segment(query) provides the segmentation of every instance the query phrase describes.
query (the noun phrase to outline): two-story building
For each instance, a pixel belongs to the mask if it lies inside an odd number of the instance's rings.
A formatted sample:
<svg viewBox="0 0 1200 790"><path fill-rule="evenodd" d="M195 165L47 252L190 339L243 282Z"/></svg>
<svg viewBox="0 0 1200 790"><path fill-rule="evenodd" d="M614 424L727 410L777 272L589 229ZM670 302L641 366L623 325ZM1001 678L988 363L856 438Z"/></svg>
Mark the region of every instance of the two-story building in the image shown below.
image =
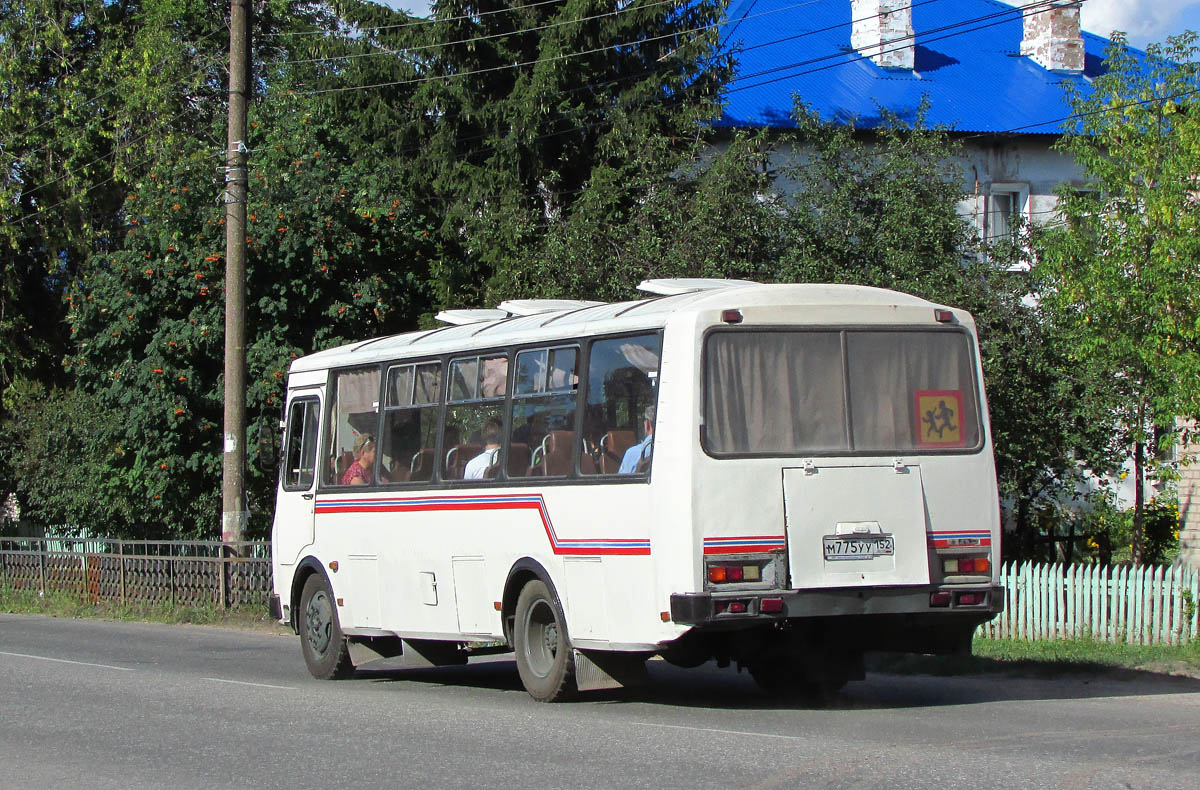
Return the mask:
<svg viewBox="0 0 1200 790"><path fill-rule="evenodd" d="M1101 67L1110 40L1080 30L1080 0L1030 0L1022 8L992 0L733 0L721 33L723 45L735 53L738 63L717 128L794 129L793 108L797 97L829 122L851 122L867 132L883 123L884 110L908 122L915 121L922 101L929 101L925 123L949 128L962 147L963 215L971 217L983 239L999 238L1011 233L1019 216L1032 223L1044 222L1055 215L1056 192L1062 185L1086 186L1081 169L1070 155L1053 148L1063 132L1076 124L1063 87L1069 84L1086 93ZM1183 558L1200 567L1200 467L1182 469L1180 489ZM1132 478L1123 497L1132 502Z"/></svg>
<svg viewBox="0 0 1200 790"><path fill-rule="evenodd" d="M1071 157L1052 148L1073 114L1064 96L1064 82L1086 90L1099 71L1109 40L1081 31L1079 0L1042 0L1024 8L989 0L733 0L722 35L723 43L737 54L738 65L718 128L792 128L793 99L797 96L828 121L853 121L858 129L869 130L882 124L885 110L908 122L915 120L921 101L928 100L927 124L948 127L963 146L963 214L971 216L986 239L1010 234L1018 215L1034 223L1054 214L1056 188L1063 184L1083 184L1082 173Z"/></svg>

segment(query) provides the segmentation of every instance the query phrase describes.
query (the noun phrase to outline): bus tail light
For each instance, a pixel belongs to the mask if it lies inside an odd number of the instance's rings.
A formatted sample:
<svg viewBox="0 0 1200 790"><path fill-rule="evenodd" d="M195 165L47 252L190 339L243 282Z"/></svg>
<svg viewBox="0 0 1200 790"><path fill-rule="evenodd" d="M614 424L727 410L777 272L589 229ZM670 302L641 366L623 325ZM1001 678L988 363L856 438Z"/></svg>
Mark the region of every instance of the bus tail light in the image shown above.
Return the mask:
<svg viewBox="0 0 1200 790"><path fill-rule="evenodd" d="M709 564L707 570L707 579L712 584L737 583L745 582L756 583L762 581L762 568L757 562L723 562Z"/></svg>
<svg viewBox="0 0 1200 790"><path fill-rule="evenodd" d="M727 309L722 311L721 318L722 322L729 324L738 324L742 322L743 317L740 311L736 309Z"/></svg>
<svg viewBox="0 0 1200 790"><path fill-rule="evenodd" d="M958 604L965 606L976 606L984 604L986 599L986 592L964 592L958 594Z"/></svg>
<svg viewBox="0 0 1200 790"><path fill-rule="evenodd" d="M951 595L949 592L941 591L931 593L930 600L930 606L941 608L949 607L951 600Z"/></svg>
<svg viewBox="0 0 1200 790"><path fill-rule="evenodd" d="M760 600L759 609L761 614L776 614L784 612L784 602L782 598L764 598Z"/></svg>
<svg viewBox="0 0 1200 790"><path fill-rule="evenodd" d="M986 557L959 557L955 558L942 558L943 573L950 574L988 574L990 570L990 560Z"/></svg>

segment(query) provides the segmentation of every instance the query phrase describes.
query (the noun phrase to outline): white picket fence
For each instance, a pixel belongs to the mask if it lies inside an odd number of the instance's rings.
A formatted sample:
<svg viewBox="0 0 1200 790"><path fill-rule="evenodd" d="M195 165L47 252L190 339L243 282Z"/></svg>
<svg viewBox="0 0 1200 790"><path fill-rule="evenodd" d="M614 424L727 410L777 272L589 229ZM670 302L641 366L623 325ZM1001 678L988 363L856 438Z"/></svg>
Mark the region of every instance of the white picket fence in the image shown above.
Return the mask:
<svg viewBox="0 0 1200 790"><path fill-rule="evenodd" d="M1099 641L1139 644L1181 644L1196 639L1200 632L1197 610L1200 606L1200 573L1190 568L1156 566L1110 568L1087 565L1005 563L1001 569L1000 583L1005 589L1004 612L988 624L981 625L976 633L978 637L1032 640L1057 640L1089 637Z"/></svg>

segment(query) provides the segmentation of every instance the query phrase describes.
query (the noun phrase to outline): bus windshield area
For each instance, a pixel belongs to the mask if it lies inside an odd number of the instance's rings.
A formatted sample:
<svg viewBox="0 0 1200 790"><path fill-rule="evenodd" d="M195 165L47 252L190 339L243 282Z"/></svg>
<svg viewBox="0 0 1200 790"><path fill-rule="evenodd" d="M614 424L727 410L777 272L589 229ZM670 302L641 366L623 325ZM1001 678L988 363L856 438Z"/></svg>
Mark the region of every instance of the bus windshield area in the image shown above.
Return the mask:
<svg viewBox="0 0 1200 790"><path fill-rule="evenodd" d="M775 456L975 451L983 439L970 337L964 332L947 330L732 330L712 332L705 342L704 447L709 454Z"/></svg>

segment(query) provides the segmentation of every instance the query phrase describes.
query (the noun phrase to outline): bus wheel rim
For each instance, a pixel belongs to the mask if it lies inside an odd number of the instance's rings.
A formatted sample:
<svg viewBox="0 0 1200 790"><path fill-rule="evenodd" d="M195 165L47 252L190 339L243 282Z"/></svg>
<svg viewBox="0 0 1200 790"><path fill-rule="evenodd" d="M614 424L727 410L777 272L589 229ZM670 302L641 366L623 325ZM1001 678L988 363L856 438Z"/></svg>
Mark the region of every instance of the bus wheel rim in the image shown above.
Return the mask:
<svg viewBox="0 0 1200 790"><path fill-rule="evenodd" d="M332 637L332 624L331 611L328 599L323 592L319 592L310 600L306 613L307 626L306 631L307 641L315 653L323 655L327 650Z"/></svg>
<svg viewBox="0 0 1200 790"><path fill-rule="evenodd" d="M545 677L550 674L556 661L559 647L558 624L553 609L547 600L541 599L531 606L525 619L526 647L525 652L530 670L539 677Z"/></svg>

